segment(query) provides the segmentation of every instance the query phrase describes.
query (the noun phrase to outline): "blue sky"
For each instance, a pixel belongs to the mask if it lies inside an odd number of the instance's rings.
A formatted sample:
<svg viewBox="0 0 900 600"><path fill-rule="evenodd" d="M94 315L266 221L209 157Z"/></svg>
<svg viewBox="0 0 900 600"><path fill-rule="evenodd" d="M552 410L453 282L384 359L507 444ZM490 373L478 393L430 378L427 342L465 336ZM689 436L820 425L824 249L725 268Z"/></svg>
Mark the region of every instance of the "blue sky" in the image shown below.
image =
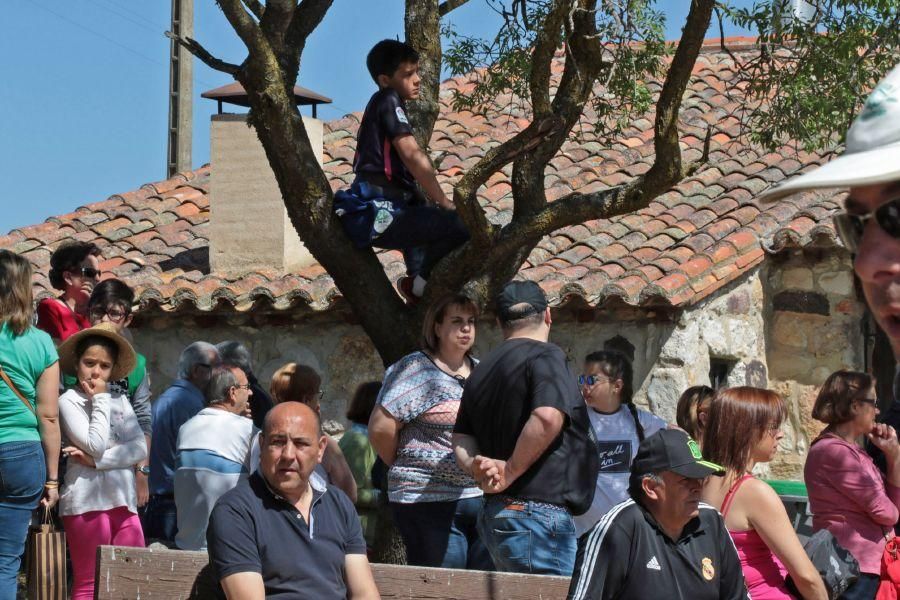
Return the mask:
<svg viewBox="0 0 900 600"><path fill-rule="evenodd" d="M81 206L165 177L169 42L163 35L169 24L170 2L161 0L8 0L3 4L8 26L0 40L4 66L0 85L0 235L16 227L40 223L50 216L70 212ZM336 0L320 27L312 34L304 54L299 83L333 99L333 105L320 107L319 116L326 121L363 108L374 87L364 67L364 55L376 40L403 36L403 3L399 0ZM213 0L195 0L195 37L219 57L239 64L245 56L240 43ZM193 161L195 168L209 161L208 123L216 103L199 98L201 92L231 82L227 76L211 70L194 60L194 110ZM496 16L482 0L472 0L448 17L461 33L488 35L496 28ZM667 38L677 39L689 5L688 0L658 0L658 6L667 14ZM725 35L747 34L729 26ZM718 37L718 27L714 26L708 37ZM744 5L751 3L739 0L733 4Z"/></svg>

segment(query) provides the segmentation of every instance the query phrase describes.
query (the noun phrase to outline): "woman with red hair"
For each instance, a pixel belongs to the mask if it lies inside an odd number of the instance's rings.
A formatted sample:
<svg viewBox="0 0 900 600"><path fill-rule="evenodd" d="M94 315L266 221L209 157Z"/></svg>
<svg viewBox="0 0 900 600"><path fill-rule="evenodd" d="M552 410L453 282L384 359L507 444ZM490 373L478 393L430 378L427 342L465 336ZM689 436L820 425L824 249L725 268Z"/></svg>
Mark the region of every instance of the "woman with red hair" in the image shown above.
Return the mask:
<svg viewBox="0 0 900 600"><path fill-rule="evenodd" d="M720 510L737 549L750 597L756 600L786 600L791 598L784 577L789 574L804 599L826 600L828 596L822 579L808 557L794 531L784 506L777 494L769 485L753 476L752 471L757 464L772 461L783 436L781 427L786 417L786 407L781 397L772 391L749 387L737 387L719 390L710 406L703 438L703 456L725 467L725 477L709 478L704 485L702 500Z"/></svg>

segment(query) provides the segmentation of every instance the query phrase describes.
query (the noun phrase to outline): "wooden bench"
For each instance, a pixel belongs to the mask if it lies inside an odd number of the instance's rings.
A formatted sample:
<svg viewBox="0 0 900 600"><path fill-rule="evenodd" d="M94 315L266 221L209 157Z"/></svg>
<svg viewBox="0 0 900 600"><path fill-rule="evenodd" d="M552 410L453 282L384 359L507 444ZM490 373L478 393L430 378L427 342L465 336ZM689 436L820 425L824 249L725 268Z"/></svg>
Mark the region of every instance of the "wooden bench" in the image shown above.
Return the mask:
<svg viewBox="0 0 900 600"><path fill-rule="evenodd" d="M185 551L106 546L101 546L98 550L95 598L99 600L196 599L215 598L215 584L206 553ZM569 578L560 577L375 564L371 566L382 599L469 600L565 600L569 585Z"/></svg>

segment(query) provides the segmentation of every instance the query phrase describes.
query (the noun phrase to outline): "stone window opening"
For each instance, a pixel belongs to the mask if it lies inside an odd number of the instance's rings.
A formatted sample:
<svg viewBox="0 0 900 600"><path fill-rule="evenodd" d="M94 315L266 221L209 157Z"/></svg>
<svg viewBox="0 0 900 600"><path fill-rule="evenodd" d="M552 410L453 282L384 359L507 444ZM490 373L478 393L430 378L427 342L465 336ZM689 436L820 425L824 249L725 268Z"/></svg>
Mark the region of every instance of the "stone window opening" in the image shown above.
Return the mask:
<svg viewBox="0 0 900 600"><path fill-rule="evenodd" d="M723 358L710 357L710 361L709 378L711 387L717 390L728 386L728 378L737 361Z"/></svg>

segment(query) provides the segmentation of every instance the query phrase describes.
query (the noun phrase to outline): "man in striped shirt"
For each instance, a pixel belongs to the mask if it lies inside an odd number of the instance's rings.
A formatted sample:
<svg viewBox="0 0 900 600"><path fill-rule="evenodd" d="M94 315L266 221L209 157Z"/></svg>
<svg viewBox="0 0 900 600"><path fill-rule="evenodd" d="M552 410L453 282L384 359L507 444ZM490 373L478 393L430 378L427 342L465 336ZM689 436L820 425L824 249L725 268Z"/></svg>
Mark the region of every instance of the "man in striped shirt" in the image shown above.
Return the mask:
<svg viewBox="0 0 900 600"><path fill-rule="evenodd" d="M641 599L662 597L688 600L749 599L736 549L720 515L713 507L700 503L700 494L705 477L724 474L721 466L703 460L697 444L681 430L663 429L642 441L632 464L629 486L630 499L615 506L580 539L574 572L568 595L569 600Z"/></svg>

